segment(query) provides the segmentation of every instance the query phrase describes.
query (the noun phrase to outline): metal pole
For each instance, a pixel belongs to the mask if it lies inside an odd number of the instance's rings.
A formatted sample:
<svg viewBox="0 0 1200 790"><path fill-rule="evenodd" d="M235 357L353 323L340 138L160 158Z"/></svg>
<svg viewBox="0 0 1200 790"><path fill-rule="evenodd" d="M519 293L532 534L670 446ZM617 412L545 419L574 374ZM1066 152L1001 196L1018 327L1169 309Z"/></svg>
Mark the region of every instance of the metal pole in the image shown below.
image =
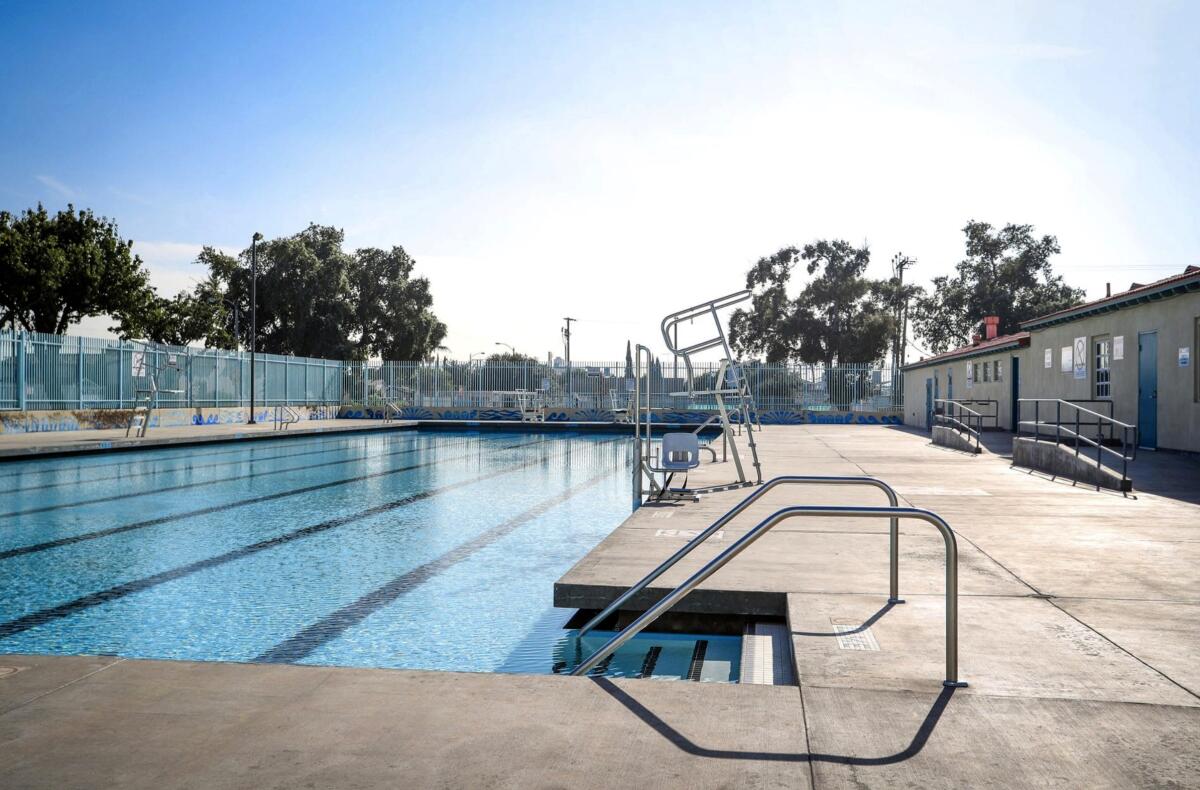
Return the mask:
<svg viewBox="0 0 1200 790"><path fill-rule="evenodd" d="M262 239L262 234L256 231L252 238L252 267L251 298L250 371L249 417L248 424L256 424L255 416L256 352L256 335L257 331L256 312L257 302L256 295L257 261L256 246L258 241Z"/></svg>
<svg viewBox="0 0 1200 790"><path fill-rule="evenodd" d="M954 532L941 517L929 511L913 508L813 506L791 506L778 511L763 521L695 573L576 667L570 674L576 676L584 675L672 607L713 574L777 524L792 517L856 517L869 516L896 518L916 518L930 523L940 531L944 539L946 552L945 585L945 678L942 685L949 687L962 687L968 684L958 679L957 654L957 572L958 556Z"/></svg>
<svg viewBox="0 0 1200 790"><path fill-rule="evenodd" d="M885 493L892 508L898 508L898 498L891 486L878 478L858 476L798 476L790 475L773 478L745 498L616 599L579 629L579 636L586 634L692 551L721 529L774 488L781 485L864 485L876 487ZM897 604L905 602L899 597L898 584L898 517L894 516L890 519L889 547L890 567L890 590L889 603Z"/></svg>
<svg viewBox="0 0 1200 790"><path fill-rule="evenodd" d="M26 335L24 331L16 332L17 343L17 361L18 407L23 412L27 410L27 386L26 381L27 377L26 366L27 362Z"/></svg>

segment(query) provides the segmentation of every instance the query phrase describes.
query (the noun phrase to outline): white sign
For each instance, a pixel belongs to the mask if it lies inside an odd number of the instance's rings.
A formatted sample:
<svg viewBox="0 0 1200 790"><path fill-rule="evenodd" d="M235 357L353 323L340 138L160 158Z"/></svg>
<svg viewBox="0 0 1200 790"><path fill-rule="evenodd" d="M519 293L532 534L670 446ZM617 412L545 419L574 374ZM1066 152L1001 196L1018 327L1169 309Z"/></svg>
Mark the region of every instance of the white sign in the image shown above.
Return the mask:
<svg viewBox="0 0 1200 790"><path fill-rule="evenodd" d="M1124 354L1124 340L1123 336L1116 336L1113 338L1112 355L1112 360L1123 360Z"/></svg>
<svg viewBox="0 0 1200 790"><path fill-rule="evenodd" d="M1070 373L1072 369L1072 350L1070 346L1061 347L1060 371L1064 373Z"/></svg>
<svg viewBox="0 0 1200 790"><path fill-rule="evenodd" d="M1048 369L1052 368L1052 349L1047 347L1044 351L1044 367Z"/></svg>
<svg viewBox="0 0 1200 790"><path fill-rule="evenodd" d="M1190 347L1181 347L1178 351L1178 363L1179 367L1188 367L1190 364Z"/></svg>
<svg viewBox="0 0 1200 790"><path fill-rule="evenodd" d="M973 364L967 361L966 366L966 385L967 389L972 389L974 381L973 376Z"/></svg>
<svg viewBox="0 0 1200 790"><path fill-rule="evenodd" d="M132 375L136 377L146 376L145 352L141 351L133 351L131 357Z"/></svg>
<svg viewBox="0 0 1200 790"><path fill-rule="evenodd" d="M1074 340L1074 379L1081 380L1087 378L1087 337L1081 337Z"/></svg>

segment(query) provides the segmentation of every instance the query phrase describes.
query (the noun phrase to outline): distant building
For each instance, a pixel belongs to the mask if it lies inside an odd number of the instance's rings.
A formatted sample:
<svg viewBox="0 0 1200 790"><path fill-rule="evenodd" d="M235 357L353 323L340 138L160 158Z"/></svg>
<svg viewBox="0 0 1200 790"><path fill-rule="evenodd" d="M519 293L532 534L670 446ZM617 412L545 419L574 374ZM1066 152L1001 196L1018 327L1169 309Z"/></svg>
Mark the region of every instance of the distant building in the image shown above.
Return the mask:
<svg viewBox="0 0 1200 790"><path fill-rule="evenodd" d="M957 400L982 413L995 415L995 427L1012 431L1018 419L1032 419L1032 411L1018 417L1017 398L1049 398L1065 400L1138 426L1140 446L1200 452L1200 370L1193 355L1200 344L1200 267L1189 266L1185 272L1148 284L1134 283L1128 290L1022 323L1022 332L994 337L995 322L986 323L987 334L972 344L905 366L905 422L928 428L938 399Z"/></svg>

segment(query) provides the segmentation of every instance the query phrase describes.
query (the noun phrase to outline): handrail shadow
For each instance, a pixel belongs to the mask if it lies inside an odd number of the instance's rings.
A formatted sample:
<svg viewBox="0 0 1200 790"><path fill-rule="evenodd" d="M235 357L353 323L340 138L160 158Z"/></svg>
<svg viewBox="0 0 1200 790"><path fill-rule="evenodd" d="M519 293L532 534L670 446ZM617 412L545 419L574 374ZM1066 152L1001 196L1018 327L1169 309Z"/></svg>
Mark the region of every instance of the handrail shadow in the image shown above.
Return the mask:
<svg viewBox="0 0 1200 790"><path fill-rule="evenodd" d="M866 630L891 610L897 603L893 601L889 601L860 625L851 630L842 632L814 632L792 631L792 636L836 637L856 634Z"/></svg>
<svg viewBox="0 0 1200 790"><path fill-rule="evenodd" d="M592 682L671 743L681 750L694 756L721 759L770 761L779 762L822 762L858 766L878 766L895 764L910 759L920 753L928 741L955 691L955 687L944 687L938 695L908 746L895 754L879 757L861 757L811 752L790 753L745 751L713 749L697 745L607 678L603 677L591 677Z"/></svg>

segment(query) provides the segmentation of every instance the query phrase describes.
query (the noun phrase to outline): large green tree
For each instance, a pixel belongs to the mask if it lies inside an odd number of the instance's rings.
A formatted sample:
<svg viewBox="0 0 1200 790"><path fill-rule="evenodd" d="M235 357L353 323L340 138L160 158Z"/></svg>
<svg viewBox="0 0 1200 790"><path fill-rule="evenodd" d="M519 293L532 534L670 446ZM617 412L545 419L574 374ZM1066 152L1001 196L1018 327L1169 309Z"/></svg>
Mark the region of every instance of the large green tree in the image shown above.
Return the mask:
<svg viewBox="0 0 1200 790"><path fill-rule="evenodd" d="M971 220L963 229L966 239L966 257L957 264L955 274L933 278L933 291L916 299L912 311L913 327L935 353L967 343L978 330L985 316L999 316L999 334L1017 332L1023 321L1075 305L1083 299L1085 291L1068 286L1060 276L1053 273L1050 257L1061 252L1057 239L1049 234L1036 238L1032 226L1010 224L998 229L987 223Z"/></svg>
<svg viewBox="0 0 1200 790"><path fill-rule="evenodd" d="M110 314L120 321L140 321L158 308L157 297L148 283L148 274L138 256L132 253L132 242L121 238L116 223L85 210L76 211L73 204L51 216L41 204L17 216L0 211L0 327L61 334L84 317Z"/></svg>
<svg viewBox="0 0 1200 790"><path fill-rule="evenodd" d="M256 349L260 352L340 359L379 357L395 360L423 360L440 347L447 329L432 311L432 296L428 279L413 276L415 262L403 248L343 250L344 232L333 227L313 225L299 233L257 244ZM158 302L159 314L178 316L169 326L151 320L145 334L155 339L187 335L186 343L202 339L211 347L249 347L251 332L251 248L245 249L236 257L207 246L196 261L208 270L208 277L189 294Z"/></svg>
<svg viewBox="0 0 1200 790"><path fill-rule="evenodd" d="M894 332L895 322L886 282L869 279L863 275L870 261L870 251L839 240L821 240L805 246L801 251L792 246L757 261L747 274L746 286L754 292L751 310L737 310L731 318L731 340L739 353L764 356L769 363L796 359L807 362L836 363L872 362L881 358ZM796 298L789 298L787 291L794 268L802 263L810 278Z"/></svg>

